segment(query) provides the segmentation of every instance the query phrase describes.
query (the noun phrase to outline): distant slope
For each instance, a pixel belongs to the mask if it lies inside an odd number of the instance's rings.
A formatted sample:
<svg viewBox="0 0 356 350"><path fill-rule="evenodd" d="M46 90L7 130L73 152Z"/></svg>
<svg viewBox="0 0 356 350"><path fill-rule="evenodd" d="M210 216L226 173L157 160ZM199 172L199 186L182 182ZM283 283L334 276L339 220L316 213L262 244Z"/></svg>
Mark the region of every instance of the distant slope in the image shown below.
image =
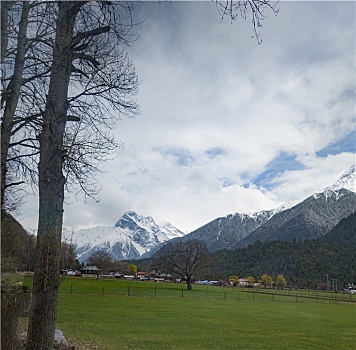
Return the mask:
<svg viewBox="0 0 356 350"><path fill-rule="evenodd" d="M355 165L352 165L333 185L303 200L298 201L294 203L287 203L279 208L272 210L257 212L249 214L232 214L214 220L183 237L183 240L194 238L202 240L206 242L210 251L215 252L224 249L234 249L252 244L258 240L264 241L275 240L301 240L317 238L326 234L342 219L356 211Z"/></svg>
<svg viewBox="0 0 356 350"><path fill-rule="evenodd" d="M268 221L273 214L273 210L269 211L263 211L251 214L231 214L225 217L218 218L185 236L182 240L193 239L198 239L206 242L209 250L213 252L224 249L232 249L234 245L252 232L258 227Z"/></svg>
<svg viewBox="0 0 356 350"><path fill-rule="evenodd" d="M338 279L339 287L356 282L356 262L355 258L356 246L356 213L354 212L340 221L326 234L318 239L299 241L291 241L273 240L264 242L258 241L241 249L220 251L214 254L218 262L217 271L219 275L216 277L225 278L231 275L237 275L242 278L251 275L257 279L263 274L269 274L275 279L278 274L283 274L291 285L307 285L316 287L322 285L326 286L326 277Z"/></svg>
<svg viewBox="0 0 356 350"><path fill-rule="evenodd" d="M318 238L326 234L343 219L348 216L356 210L356 194L344 188L335 191L329 190L313 195L289 210L284 211L275 215L267 222L263 225L257 228L249 235L237 243L234 248L244 247L257 241L286 240L290 241L294 239L299 240Z"/></svg>
<svg viewBox="0 0 356 350"><path fill-rule="evenodd" d="M323 237L319 240L323 242L336 243L356 243L356 211L346 218L341 220L332 230Z"/></svg>
<svg viewBox="0 0 356 350"><path fill-rule="evenodd" d="M11 271L33 271L34 253L36 241L36 237L34 235L30 235L22 226L11 214L1 211L1 266L2 272Z"/></svg>

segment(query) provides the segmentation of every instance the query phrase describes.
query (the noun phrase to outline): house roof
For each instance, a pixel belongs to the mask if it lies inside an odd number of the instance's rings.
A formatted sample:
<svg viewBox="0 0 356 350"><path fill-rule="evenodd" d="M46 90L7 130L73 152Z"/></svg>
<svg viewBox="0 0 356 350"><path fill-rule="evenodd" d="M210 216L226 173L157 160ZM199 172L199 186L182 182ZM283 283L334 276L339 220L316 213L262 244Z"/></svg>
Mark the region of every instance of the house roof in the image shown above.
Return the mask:
<svg viewBox="0 0 356 350"><path fill-rule="evenodd" d="M86 267L82 267L81 270L81 271L85 270L84 271L90 270L91 271L95 270L93 271L97 271L101 270L99 269L95 266L84 266Z"/></svg>

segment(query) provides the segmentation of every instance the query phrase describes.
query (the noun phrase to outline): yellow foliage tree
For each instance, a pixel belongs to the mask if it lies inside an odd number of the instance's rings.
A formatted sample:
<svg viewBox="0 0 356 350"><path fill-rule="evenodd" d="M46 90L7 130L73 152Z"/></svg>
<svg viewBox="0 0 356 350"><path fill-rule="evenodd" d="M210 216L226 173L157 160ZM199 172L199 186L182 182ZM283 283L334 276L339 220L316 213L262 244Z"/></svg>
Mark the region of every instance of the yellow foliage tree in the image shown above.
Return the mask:
<svg viewBox="0 0 356 350"><path fill-rule="evenodd" d="M234 285L237 285L239 282L239 277L235 275L229 277L229 282Z"/></svg>
<svg viewBox="0 0 356 350"><path fill-rule="evenodd" d="M283 290L283 286L284 288L287 284L287 282L285 278L282 274L279 274L277 277L276 283L278 288L282 288Z"/></svg>

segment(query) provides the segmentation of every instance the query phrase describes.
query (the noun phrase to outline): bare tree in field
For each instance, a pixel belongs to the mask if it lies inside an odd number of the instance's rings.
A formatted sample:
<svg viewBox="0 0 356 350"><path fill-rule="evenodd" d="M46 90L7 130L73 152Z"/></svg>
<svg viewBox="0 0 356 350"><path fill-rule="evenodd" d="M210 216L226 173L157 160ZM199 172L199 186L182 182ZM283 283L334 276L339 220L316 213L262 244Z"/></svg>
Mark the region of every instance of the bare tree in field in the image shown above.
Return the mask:
<svg viewBox="0 0 356 350"><path fill-rule="evenodd" d="M112 266L112 260L109 253L108 253L104 250L97 250L90 256L87 262L87 265L94 266L96 266L103 273L109 272L109 271Z"/></svg>
<svg viewBox="0 0 356 350"><path fill-rule="evenodd" d="M194 279L199 274L207 272L212 268L213 262L211 255L208 250L206 243L196 239L192 239L185 241L180 241L169 244L161 249L154 261L153 267L162 272L169 273L180 276L187 284L187 289L191 290Z"/></svg>

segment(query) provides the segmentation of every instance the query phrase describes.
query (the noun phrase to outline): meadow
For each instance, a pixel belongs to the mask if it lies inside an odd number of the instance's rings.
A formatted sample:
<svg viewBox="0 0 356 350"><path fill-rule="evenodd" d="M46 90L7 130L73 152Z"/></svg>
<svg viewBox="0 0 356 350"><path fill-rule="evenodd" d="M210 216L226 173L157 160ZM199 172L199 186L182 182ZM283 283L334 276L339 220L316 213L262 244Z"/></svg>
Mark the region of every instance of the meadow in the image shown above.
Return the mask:
<svg viewBox="0 0 356 350"><path fill-rule="evenodd" d="M66 278L61 285L59 298L57 328L61 329L71 344L81 344L75 349L111 349L115 350L128 349L142 350L157 349L243 349L251 350L292 349L323 350L329 348L341 350L355 349L356 339L356 308L354 297L337 295L339 299L316 297L315 292L303 291L259 291L250 291L219 287L194 285L192 292L186 290L184 285L178 284L75 278Z"/></svg>

